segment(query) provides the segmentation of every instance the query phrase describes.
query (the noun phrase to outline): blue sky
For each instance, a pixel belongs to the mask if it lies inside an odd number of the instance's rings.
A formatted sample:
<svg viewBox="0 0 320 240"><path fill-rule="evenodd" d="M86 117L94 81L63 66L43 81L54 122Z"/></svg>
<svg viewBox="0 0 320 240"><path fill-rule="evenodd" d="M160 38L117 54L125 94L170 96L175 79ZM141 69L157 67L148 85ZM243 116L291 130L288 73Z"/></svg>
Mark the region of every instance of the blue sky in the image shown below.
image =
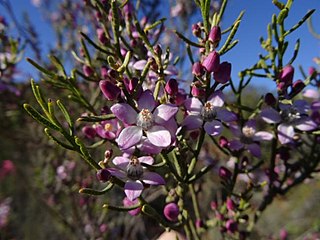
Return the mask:
<svg viewBox="0 0 320 240"><path fill-rule="evenodd" d="M266 28L271 19L272 14L278 12L278 9L273 5L271 0L229 0L229 1L222 24L222 28L229 27L237 17L241 10L245 10L245 15L235 38L239 40L238 46L222 57L221 61L228 61L232 63L233 67L232 73L233 79L236 79L239 71L251 66L257 61L259 53L264 53L259 44L259 40L260 36L266 36ZM313 37L308 30L306 23L299 29L293 33L289 39L291 40L288 49L290 54L287 58L288 60L293 52L295 42L299 37L301 41L299 54L294 64L296 70L295 79L301 78L298 69L298 65L302 65L307 70L309 66L315 66L312 60L313 57L320 56L320 40ZM49 26L43 19L37 8L32 5L30 0L12 0L11 2L17 16L21 16L22 11L28 13L38 32L41 37L42 44L41 46L45 48L52 43L53 33ZM320 22L320 0L295 0L286 25L288 28L298 22L306 13L309 9L317 9L313 16L313 22L317 31L320 32L320 28L316 23ZM255 85L263 86L268 88L273 87L273 84L270 85L270 81L261 78L254 80ZM21 67L25 68L29 66L23 63ZM1 13L4 8L0 8Z"/></svg>

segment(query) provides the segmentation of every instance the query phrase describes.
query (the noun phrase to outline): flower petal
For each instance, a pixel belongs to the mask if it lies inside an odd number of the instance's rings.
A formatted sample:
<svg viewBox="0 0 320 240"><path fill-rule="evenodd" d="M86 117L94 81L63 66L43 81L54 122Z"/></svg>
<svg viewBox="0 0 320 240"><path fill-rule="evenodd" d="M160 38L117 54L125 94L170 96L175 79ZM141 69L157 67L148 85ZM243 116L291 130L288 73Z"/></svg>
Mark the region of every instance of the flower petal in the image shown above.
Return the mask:
<svg viewBox="0 0 320 240"><path fill-rule="evenodd" d="M222 107L224 104L224 95L221 90L217 90L219 91L216 91L212 94L210 96L208 99L208 100L213 106L218 107Z"/></svg>
<svg viewBox="0 0 320 240"><path fill-rule="evenodd" d="M268 141L272 140L274 136L273 135L273 134L266 131L258 131L260 132L256 132L253 137L253 140L256 141L266 140Z"/></svg>
<svg viewBox="0 0 320 240"><path fill-rule="evenodd" d="M204 128L207 133L208 134L212 136L216 136L220 134L222 132L223 128L222 123L219 121L214 120L210 122L206 122L204 126Z"/></svg>
<svg viewBox="0 0 320 240"><path fill-rule="evenodd" d="M238 140L231 140L229 143L229 148L232 150L237 151L243 148L244 146L245 145Z"/></svg>
<svg viewBox="0 0 320 240"><path fill-rule="evenodd" d="M308 102L304 100L298 99L300 100L296 100L293 104L293 106L297 109L299 113L306 113L310 110L310 106Z"/></svg>
<svg viewBox="0 0 320 240"><path fill-rule="evenodd" d="M188 130L192 130L197 129L201 127L203 123L203 121L200 117L200 115L187 115L182 124L182 126L183 126Z"/></svg>
<svg viewBox="0 0 320 240"><path fill-rule="evenodd" d="M177 112L179 108L173 105L167 104L160 104L155 110L153 114L156 123L157 123L161 125L165 124L165 122L166 122L172 118Z"/></svg>
<svg viewBox="0 0 320 240"><path fill-rule="evenodd" d="M154 145L160 147L167 147L170 145L171 141L171 136L169 131L165 128L161 126L155 125L157 126L154 126L146 132L148 140Z"/></svg>
<svg viewBox="0 0 320 240"><path fill-rule="evenodd" d="M143 175L142 180L144 183L152 185L164 185L165 183L165 181L162 176L157 173L153 172L145 172Z"/></svg>
<svg viewBox="0 0 320 240"><path fill-rule="evenodd" d="M317 128L317 124L308 117L300 119L299 119L297 123L295 123L295 127L300 130L303 131L309 131L313 130Z"/></svg>
<svg viewBox="0 0 320 240"><path fill-rule="evenodd" d="M261 111L261 115L260 115L263 120L268 123L277 123L281 121L281 119L280 115L275 109L271 108L266 108Z"/></svg>
<svg viewBox="0 0 320 240"><path fill-rule="evenodd" d="M195 113L200 114L201 110L203 106L202 102L197 98L193 97L194 98L189 98L185 100L184 105L188 112L191 113Z"/></svg>
<svg viewBox="0 0 320 240"><path fill-rule="evenodd" d="M107 168L107 169L110 173L111 175L117 177L121 179L126 179L126 174L120 170L116 168Z"/></svg>
<svg viewBox="0 0 320 240"><path fill-rule="evenodd" d="M147 63L147 61L145 60L138 60L140 61L135 62L132 67L137 70L143 70L145 66Z"/></svg>
<svg viewBox="0 0 320 240"><path fill-rule="evenodd" d="M156 103L153 96L152 92L149 90L145 90L141 95L138 101L138 110L147 109L151 112L152 112L156 105Z"/></svg>
<svg viewBox="0 0 320 240"><path fill-rule="evenodd" d="M142 156L144 157L139 157L138 160L143 163L150 165L151 165L155 162L154 161L153 157L149 156Z"/></svg>
<svg viewBox="0 0 320 240"><path fill-rule="evenodd" d="M236 121L237 119L237 115L232 112L225 109L219 108L216 109L217 114L217 118L225 122L229 122Z"/></svg>
<svg viewBox="0 0 320 240"><path fill-rule="evenodd" d="M122 103L117 103L110 108L111 111L118 119L127 124L134 124L136 121L137 116L137 112L128 104Z"/></svg>
<svg viewBox="0 0 320 240"><path fill-rule="evenodd" d="M250 144L246 146L248 151L254 156L259 158L260 156L261 158L261 149L259 145L255 143L251 144Z"/></svg>
<svg viewBox="0 0 320 240"><path fill-rule="evenodd" d="M293 139L295 133L294 130L293 126L289 125L281 124L278 127L278 137L281 144L285 144L290 143Z"/></svg>
<svg viewBox="0 0 320 240"><path fill-rule="evenodd" d="M150 143L150 142L146 137L142 137L142 139L139 145L137 146L139 150L143 152L143 153L150 154L159 154L162 150L162 148L154 145Z"/></svg>
<svg viewBox="0 0 320 240"><path fill-rule="evenodd" d="M317 90L313 89L306 89L303 94L304 97L314 99L318 99L320 98L320 94Z"/></svg>
<svg viewBox="0 0 320 240"><path fill-rule="evenodd" d="M129 148L136 144L141 140L143 132L142 133L142 128L137 126L130 126L123 129L116 140L120 148L125 149Z"/></svg>
<svg viewBox="0 0 320 240"><path fill-rule="evenodd" d="M112 160L113 164L122 169L125 170L130 161L130 159L126 157L119 156L117 157L116 157Z"/></svg>
<svg viewBox="0 0 320 240"><path fill-rule="evenodd" d="M127 197L130 201L133 201L140 196L143 190L143 184L139 181L128 181L125 183L124 190L124 191Z"/></svg>

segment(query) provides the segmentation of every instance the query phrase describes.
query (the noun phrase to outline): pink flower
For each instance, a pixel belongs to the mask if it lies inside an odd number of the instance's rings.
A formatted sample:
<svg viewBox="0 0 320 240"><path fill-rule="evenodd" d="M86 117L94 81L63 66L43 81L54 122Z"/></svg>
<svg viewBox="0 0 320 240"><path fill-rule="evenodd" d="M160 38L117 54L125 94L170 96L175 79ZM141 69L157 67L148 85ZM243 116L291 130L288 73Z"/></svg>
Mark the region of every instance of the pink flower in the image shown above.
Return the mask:
<svg viewBox="0 0 320 240"><path fill-rule="evenodd" d="M243 148L247 149L252 155L256 157L260 157L261 155L261 151L260 147L258 143L263 140L270 140L274 137L271 133L264 131L257 131L256 128L256 124L255 120L250 120L242 127L241 131L238 126L232 125L231 128L230 128L236 138L236 139L230 141L229 145L230 149L235 150L239 150Z"/></svg>
<svg viewBox="0 0 320 240"><path fill-rule="evenodd" d="M189 115L185 118L182 124L187 130L192 130L200 128L203 126L205 130L209 135L214 136L219 135L222 131L223 127L221 121L230 122L234 121L237 119L235 114L221 107L224 105L224 94L220 91L215 91L208 99L208 101L203 104L199 99L194 97L190 98L185 101L185 106L187 111Z"/></svg>
<svg viewBox="0 0 320 240"><path fill-rule="evenodd" d="M311 119L307 114L310 108L309 104L303 100L298 100L291 104L279 104L280 111L279 112L273 108L266 108L261 111L261 116L264 121L268 123L279 123L277 128L278 132L278 138L281 144L286 144L292 142L295 134L294 128L303 131L309 131L313 130L317 128L317 124L313 121Z"/></svg>
<svg viewBox="0 0 320 240"><path fill-rule="evenodd" d="M157 173L153 172L144 171L142 164L152 165L154 163L154 159L150 156L144 156L139 158L135 157L130 158L124 157L115 157L113 160L114 165L118 168L110 168L106 169L114 176L126 181L124 187L124 191L127 198L131 201L133 201L140 196L144 188L144 184L153 185L164 185L165 183L164 179Z"/></svg>
<svg viewBox="0 0 320 240"><path fill-rule="evenodd" d="M218 71L220 63L220 57L218 52L214 51L210 52L212 53L207 54L209 55L203 60L202 66L207 70L207 72L211 73L217 71Z"/></svg>
<svg viewBox="0 0 320 240"><path fill-rule="evenodd" d="M138 112L128 104L124 103L119 103L112 106L111 110L115 116L125 124L128 125L121 132L116 140L116 141L121 149L127 149L139 143L144 135L145 134L150 143L158 147L164 148L169 146L172 142L170 130L170 121L179 110L176 106L169 104L162 104L156 107L156 103L154 99L151 91L148 90L143 92L138 101Z"/></svg>
<svg viewBox="0 0 320 240"><path fill-rule="evenodd" d="M116 138L119 134L121 130L121 127L118 120L116 119L112 119L110 120L102 121L101 123L93 125L93 127L95 130L96 134L102 138L111 140Z"/></svg>

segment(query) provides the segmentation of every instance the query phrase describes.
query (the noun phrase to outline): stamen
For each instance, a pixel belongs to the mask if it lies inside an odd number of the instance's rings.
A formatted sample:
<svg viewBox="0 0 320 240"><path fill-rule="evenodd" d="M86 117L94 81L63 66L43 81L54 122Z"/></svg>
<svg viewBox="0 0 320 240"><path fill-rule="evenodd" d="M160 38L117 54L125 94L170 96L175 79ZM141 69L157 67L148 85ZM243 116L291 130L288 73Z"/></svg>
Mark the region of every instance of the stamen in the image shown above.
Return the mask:
<svg viewBox="0 0 320 240"><path fill-rule="evenodd" d="M143 174L143 169L138 159L139 158L133 157L130 161L128 165L127 166L127 177L128 177L133 180L138 180Z"/></svg>
<svg viewBox="0 0 320 240"><path fill-rule="evenodd" d="M147 130L149 129L153 126L154 120L152 113L147 109L142 109L140 113L138 114L137 119L137 126L139 126L143 128L143 130Z"/></svg>
<svg viewBox="0 0 320 240"><path fill-rule="evenodd" d="M217 114L215 108L214 110L214 106L209 102L206 102L202 108L201 111L201 116L204 121L211 121L215 119Z"/></svg>

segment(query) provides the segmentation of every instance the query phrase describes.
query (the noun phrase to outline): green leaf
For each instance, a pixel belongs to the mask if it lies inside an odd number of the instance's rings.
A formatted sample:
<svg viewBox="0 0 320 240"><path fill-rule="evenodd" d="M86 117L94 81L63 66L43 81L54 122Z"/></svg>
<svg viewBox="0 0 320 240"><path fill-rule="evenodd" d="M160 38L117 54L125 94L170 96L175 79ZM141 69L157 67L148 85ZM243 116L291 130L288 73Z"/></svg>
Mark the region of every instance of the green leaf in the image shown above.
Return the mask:
<svg viewBox="0 0 320 240"><path fill-rule="evenodd" d="M35 67L41 72L52 77L55 76L55 73L52 72L48 70L41 66L31 59L30 58L26 58L27 61Z"/></svg>
<svg viewBox="0 0 320 240"><path fill-rule="evenodd" d="M104 194L113 188L114 184L113 183L109 183L104 189L100 190L96 190L89 188L82 188L79 190L79 194L80 193L91 195L102 195Z"/></svg>
<svg viewBox="0 0 320 240"><path fill-rule="evenodd" d="M62 142L56 138L56 137L51 134L48 128L45 128L44 130L47 136L57 144L63 147L64 148L71 150L75 150L74 147Z"/></svg>
<svg viewBox="0 0 320 240"><path fill-rule="evenodd" d="M184 35L180 33L176 30L173 30L174 33L181 39L189 45L200 48L203 48L204 46L200 44L194 42L190 40L184 36L182 36Z"/></svg>
<svg viewBox="0 0 320 240"><path fill-rule="evenodd" d="M49 120L41 115L40 113L31 106L28 104L24 104L23 106L25 110L29 113L29 115L39 122L41 124L48 128L53 129L58 131L62 130L61 129Z"/></svg>
<svg viewBox="0 0 320 240"><path fill-rule="evenodd" d="M166 19L167 18L161 18L161 19L150 25L144 28L144 31L148 31L154 28L163 23Z"/></svg>
<svg viewBox="0 0 320 240"><path fill-rule="evenodd" d="M87 161L88 164L92 166L95 170L98 170L102 168L92 159L92 158L90 154L83 143L81 141L78 137L73 138L75 139L75 143L79 146L80 150L80 154L81 153L83 158Z"/></svg>
<svg viewBox="0 0 320 240"><path fill-rule="evenodd" d="M73 122L70 115L67 110L63 104L60 100L57 100L56 102L58 106L63 114L71 129L72 127L73 129Z"/></svg>
<svg viewBox="0 0 320 240"><path fill-rule="evenodd" d="M115 115L113 114L106 114L108 115L92 116L84 116L77 119L77 121L90 122L99 122L107 120L110 120L115 118Z"/></svg>

